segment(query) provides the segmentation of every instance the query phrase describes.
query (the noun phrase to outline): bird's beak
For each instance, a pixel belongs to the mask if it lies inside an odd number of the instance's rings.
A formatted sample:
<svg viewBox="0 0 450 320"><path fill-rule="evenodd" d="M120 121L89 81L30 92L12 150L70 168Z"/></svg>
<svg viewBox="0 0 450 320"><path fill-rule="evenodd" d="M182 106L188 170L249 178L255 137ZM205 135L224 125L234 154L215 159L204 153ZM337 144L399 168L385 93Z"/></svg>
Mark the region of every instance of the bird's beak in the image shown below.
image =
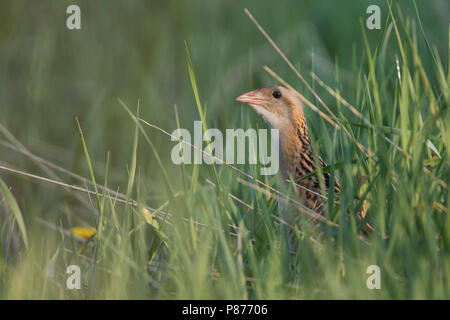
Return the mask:
<svg viewBox="0 0 450 320"><path fill-rule="evenodd" d="M242 102L247 103L250 105L256 105L261 106L266 100L264 96L258 91L260 90L255 90L243 94L237 97L236 100Z"/></svg>

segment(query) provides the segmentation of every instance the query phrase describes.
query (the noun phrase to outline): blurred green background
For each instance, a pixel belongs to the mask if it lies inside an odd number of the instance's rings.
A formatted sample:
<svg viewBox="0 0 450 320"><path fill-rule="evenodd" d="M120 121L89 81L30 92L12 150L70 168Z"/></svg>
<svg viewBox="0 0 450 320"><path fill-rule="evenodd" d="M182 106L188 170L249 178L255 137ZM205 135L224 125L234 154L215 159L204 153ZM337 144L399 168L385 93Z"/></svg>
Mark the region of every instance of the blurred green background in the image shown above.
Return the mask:
<svg viewBox="0 0 450 320"><path fill-rule="evenodd" d="M19 1L0 2L0 121L30 150L73 171L86 175L86 169L75 121L77 115L85 132L92 157L101 164L105 162L107 150L111 151L113 184L121 184L131 148L133 122L116 101L118 97L134 108L140 100L142 117L170 131L176 128L174 106L178 107L182 127L192 128L194 119L198 118L188 74L184 44L185 39L190 49L199 87L201 100L207 103L208 126L223 128L234 118L239 118L242 106L234 101L235 97L244 91L275 83L261 68L266 64L300 90L304 88L244 13L242 8L248 8L307 78L310 70L314 70L325 80L334 80L336 62L341 68L341 85L351 84L352 60L355 54L359 58L364 55L359 19L368 17L365 11L369 4L378 4L381 8L383 25L387 18L388 12L385 1L330 1L283 1L275 3L270 1L138 1ZM430 41L444 52L447 44L446 33L449 20L449 2L444 0L417 1L425 30ZM8 181L15 185L29 202L35 197L46 214L54 210L55 200L48 192L57 192L57 188L26 183L8 176ZM66 27L66 8L71 4L78 4L81 9L82 29L70 31ZM168 138L156 132L149 131L162 157L170 156ZM6 149L0 149L1 159L31 169L27 161ZM409 0L397 1L406 15L414 15L414 8ZM381 30L367 32L374 47L380 39ZM140 161L141 166L151 175L158 175L150 158L147 167ZM142 150L139 155L143 160L150 157L150 150ZM96 171L100 174L104 171L101 166Z"/></svg>
<svg viewBox="0 0 450 320"><path fill-rule="evenodd" d="M208 126L223 129L245 117L250 117L259 125L265 127L261 119L234 100L238 94L276 82L261 68L266 64L308 97L304 87L244 13L243 9L248 8L309 82L309 72L314 71L329 84L340 89L349 101L355 101L354 63L365 57L360 18L365 23L367 7L372 4L380 5L383 29L388 16L387 2L375 0L345 0L239 1L235 0L145 1L133 0L37 1L0 1L0 122L33 153L85 177L89 176L75 117L80 119L98 180L103 183L107 152L111 151L110 186L126 190L129 163L132 152L134 123L118 102L119 97L134 111L139 101L141 117L171 132L176 129L175 104L179 114L181 127L192 129L194 120L199 120L186 62L185 40L189 48L198 83L201 101L206 105ZM0 172L1 176L12 189L28 223L32 215L53 221L64 220L68 211L78 213L80 217L93 221L91 213L86 211L73 196L57 186L43 183L30 183L29 179ZM416 1L425 33L442 57L447 56L450 3L446 0ZM161 188L161 173L147 144L141 138L138 155L138 165L147 183L147 196L154 208L165 200L158 198ZM25 157L0 144L0 162L38 174L46 175ZM170 152L174 143L166 136L152 129L146 129L165 164L170 168ZM66 7L75 3L81 7L81 30L67 30L66 25ZM404 16L416 17L412 0L394 1ZM382 30L366 30L372 50L377 46L382 36ZM306 110L312 130L319 130L317 115ZM424 55L423 62L425 68L432 68L432 56ZM174 183L179 179L179 172L168 169L169 174ZM422 38L419 42L421 49L426 48ZM395 40L388 45L395 47Z"/></svg>

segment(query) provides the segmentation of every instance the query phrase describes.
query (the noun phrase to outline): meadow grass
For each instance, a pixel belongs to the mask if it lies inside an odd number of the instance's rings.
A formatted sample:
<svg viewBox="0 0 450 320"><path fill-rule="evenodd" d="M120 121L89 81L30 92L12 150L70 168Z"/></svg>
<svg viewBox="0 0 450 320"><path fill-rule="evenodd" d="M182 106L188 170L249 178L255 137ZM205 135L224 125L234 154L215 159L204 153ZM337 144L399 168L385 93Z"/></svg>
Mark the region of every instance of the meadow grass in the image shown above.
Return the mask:
<svg viewBox="0 0 450 320"><path fill-rule="evenodd" d="M84 164L78 158L65 167L37 155L22 144L2 125L2 147L30 161L42 174L31 176L20 172L23 162L12 162L10 155L0 158L0 171L24 179L19 190L0 177L1 207L0 297L7 299L27 298L50 299L408 299L450 299L450 220L448 214L449 192L450 94L450 31L445 29L445 52L427 38L418 9L412 6L413 16L406 15L400 4L392 8L388 2L383 28L375 42L361 20L360 47L354 46L351 62L341 67L337 59L331 63L335 68L330 74L320 75L321 62L312 61L310 69L292 64L309 82L312 93L289 68L266 68L268 81L274 82L279 69L284 70L286 82L296 87L303 97L310 132L315 148L331 166L324 169L337 176L343 188L337 201L328 201L326 222L321 224L322 238L310 232L309 220L305 214L301 228L296 230L298 245L293 253L287 245L285 222L278 217L278 193L298 203L292 190L278 190L275 177L259 175L259 165L173 165L170 160L170 132L187 123L186 105L173 107L173 115L165 128L161 128L155 110L145 113L145 102L128 103L122 96L109 107L120 110L120 121L127 129L126 147L119 156L127 155L126 173L117 169L113 151L90 138L99 139L88 118L76 119L77 151ZM187 41L183 57L187 72L185 86L191 86L190 113L202 121L203 128L258 128L266 126L250 109L232 102L216 107L217 97L211 97L202 90L202 77L206 67L192 53L201 49ZM367 235L362 234L364 224L357 216L358 209L353 200L356 196L371 203L366 219L375 229ZM82 290L68 290L66 268L74 264L80 266L82 273ZM369 290L366 285L369 265L378 265L381 270L381 290ZM75 226L95 227L96 233L89 237L80 237L69 230ZM243 92L264 82L249 75L247 85L239 85ZM259 30L248 21L249 30L259 35ZM105 161L100 161L98 148L103 148ZM73 172L80 167L86 178ZM313 109L327 115L334 125ZM46 210L60 212L54 215L44 214ZM323 197L334 198L332 194L323 193ZM117 189L117 180L123 189Z"/></svg>

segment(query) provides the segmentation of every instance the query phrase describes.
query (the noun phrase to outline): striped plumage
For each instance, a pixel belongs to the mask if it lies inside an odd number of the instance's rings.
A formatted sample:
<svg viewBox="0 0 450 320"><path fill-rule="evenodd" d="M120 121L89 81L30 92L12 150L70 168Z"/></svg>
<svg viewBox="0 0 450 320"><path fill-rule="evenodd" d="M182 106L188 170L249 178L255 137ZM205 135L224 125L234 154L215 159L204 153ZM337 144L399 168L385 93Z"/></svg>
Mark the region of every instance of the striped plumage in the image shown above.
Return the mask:
<svg viewBox="0 0 450 320"><path fill-rule="evenodd" d="M287 88L282 86L271 86L246 93L238 97L237 100L243 102L248 103L257 113L261 115L271 128L279 130L280 166L280 175L285 184L291 177L296 181L301 178L317 170L314 163L319 163L323 168L327 165L317 154L315 157L310 139L306 122L303 111L303 106L301 102L293 92ZM311 177L297 182L297 187L299 198L305 206L319 214L323 215L325 211L322 199L318 176L315 175ZM324 172L323 176L326 193L331 185L334 186L335 196L339 194L340 186L336 178L332 184L330 181L331 178L329 172ZM294 217L296 224L300 215ZM278 207L283 207L280 202Z"/></svg>
<svg viewBox="0 0 450 320"><path fill-rule="evenodd" d="M323 215L324 211L324 207L322 199L318 174L300 181L298 180L316 171L315 163L317 163L322 167L328 166L319 155L315 154L316 160L314 160L314 155L305 119L302 112L293 118L291 135L280 137L281 147L280 153L282 156L284 164L281 166L282 170L281 173L284 179L288 179L291 174L295 182L297 180L299 198L307 207L318 213ZM330 186L331 176L329 172L323 172L323 178L326 194ZM336 178L333 183L335 195L339 195L340 186Z"/></svg>

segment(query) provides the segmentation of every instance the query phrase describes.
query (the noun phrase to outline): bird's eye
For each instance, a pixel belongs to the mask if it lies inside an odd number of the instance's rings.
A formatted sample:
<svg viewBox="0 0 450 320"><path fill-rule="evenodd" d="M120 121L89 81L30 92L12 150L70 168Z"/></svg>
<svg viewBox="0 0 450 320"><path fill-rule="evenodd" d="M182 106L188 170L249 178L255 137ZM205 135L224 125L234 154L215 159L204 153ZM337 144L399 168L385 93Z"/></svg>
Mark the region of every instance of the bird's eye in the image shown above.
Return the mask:
<svg viewBox="0 0 450 320"><path fill-rule="evenodd" d="M272 95L273 95L273 97L277 99L281 98L282 95L280 91L276 90L277 91L274 91Z"/></svg>

